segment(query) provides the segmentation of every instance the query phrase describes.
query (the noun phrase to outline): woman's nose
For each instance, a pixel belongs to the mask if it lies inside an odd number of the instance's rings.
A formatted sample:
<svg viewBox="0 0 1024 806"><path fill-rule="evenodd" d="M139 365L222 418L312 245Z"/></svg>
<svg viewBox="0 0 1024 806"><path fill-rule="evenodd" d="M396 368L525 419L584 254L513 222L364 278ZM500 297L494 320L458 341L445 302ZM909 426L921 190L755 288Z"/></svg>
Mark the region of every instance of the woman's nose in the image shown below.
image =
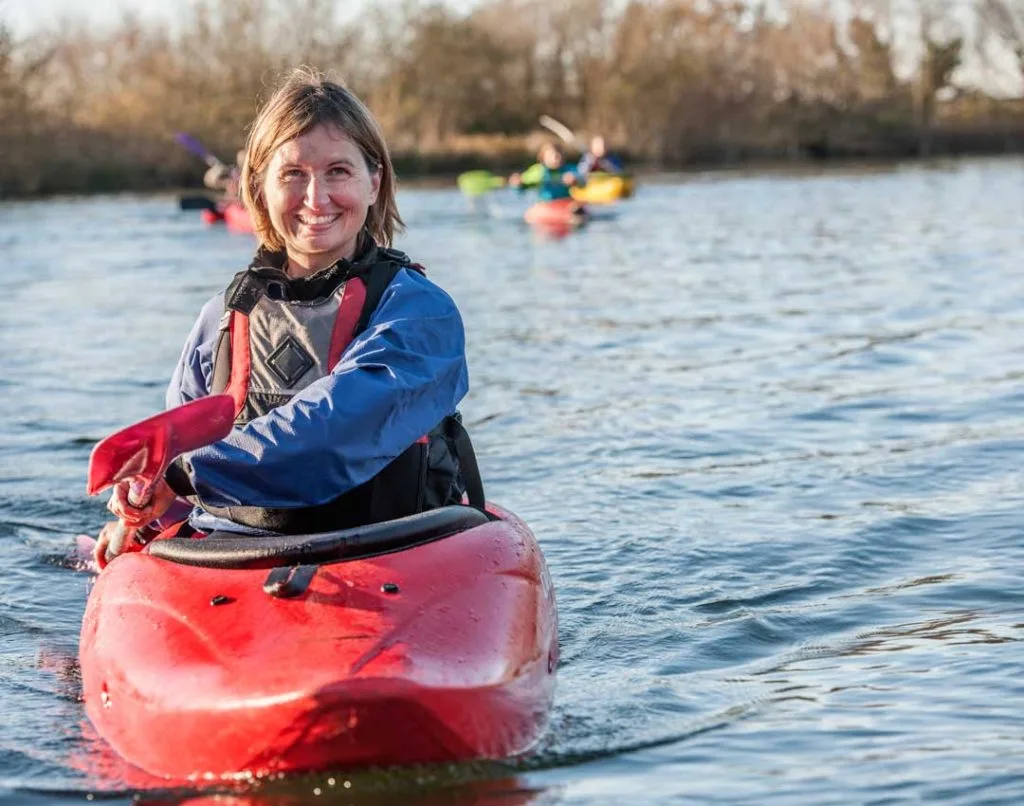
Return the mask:
<svg viewBox="0 0 1024 806"><path fill-rule="evenodd" d="M313 174L308 182L306 192L305 202L308 207L315 209L327 203L328 199L327 186L325 182L320 178Z"/></svg>

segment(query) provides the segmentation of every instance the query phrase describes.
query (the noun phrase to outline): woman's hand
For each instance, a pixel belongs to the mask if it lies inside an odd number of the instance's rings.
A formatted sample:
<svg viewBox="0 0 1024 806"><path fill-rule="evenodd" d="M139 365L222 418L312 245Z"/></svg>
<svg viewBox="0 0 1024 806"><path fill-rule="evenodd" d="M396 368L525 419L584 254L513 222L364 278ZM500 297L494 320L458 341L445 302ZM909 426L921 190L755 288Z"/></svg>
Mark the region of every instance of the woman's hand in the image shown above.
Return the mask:
<svg viewBox="0 0 1024 806"><path fill-rule="evenodd" d="M177 496L162 478L152 489L149 500L142 507L137 507L132 504L130 499L131 481L122 481L116 484L107 505L108 510L114 515L126 526L130 528L137 528L145 525L165 514Z"/></svg>
<svg viewBox="0 0 1024 806"><path fill-rule="evenodd" d="M521 173L514 173L509 176L508 180L508 184L513 187L518 187L522 185Z"/></svg>
<svg viewBox="0 0 1024 806"><path fill-rule="evenodd" d="M142 507L136 507L131 502L131 481L122 481L115 485L107 505L108 510L120 519L105 524L97 538L93 556L100 570L114 557L125 552L138 550L144 544L135 539L138 530L165 514L176 499L174 491L161 479L152 489L149 500Z"/></svg>
<svg viewBox="0 0 1024 806"><path fill-rule="evenodd" d="M93 550L93 558L98 568L102 570L108 563L107 551L113 541L116 550L113 554L123 553L129 541L124 540L125 527L118 521L110 521L103 526L96 540Z"/></svg>

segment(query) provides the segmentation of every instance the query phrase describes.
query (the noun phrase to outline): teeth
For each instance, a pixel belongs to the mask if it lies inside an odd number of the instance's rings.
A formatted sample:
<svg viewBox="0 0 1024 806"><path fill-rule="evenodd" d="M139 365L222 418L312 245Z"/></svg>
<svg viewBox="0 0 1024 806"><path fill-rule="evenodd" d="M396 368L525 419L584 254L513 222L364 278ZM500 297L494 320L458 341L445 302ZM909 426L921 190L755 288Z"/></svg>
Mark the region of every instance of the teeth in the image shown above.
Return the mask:
<svg viewBox="0 0 1024 806"><path fill-rule="evenodd" d="M310 225L319 225L331 223L336 216L328 215L322 216L299 216L299 219L302 223Z"/></svg>

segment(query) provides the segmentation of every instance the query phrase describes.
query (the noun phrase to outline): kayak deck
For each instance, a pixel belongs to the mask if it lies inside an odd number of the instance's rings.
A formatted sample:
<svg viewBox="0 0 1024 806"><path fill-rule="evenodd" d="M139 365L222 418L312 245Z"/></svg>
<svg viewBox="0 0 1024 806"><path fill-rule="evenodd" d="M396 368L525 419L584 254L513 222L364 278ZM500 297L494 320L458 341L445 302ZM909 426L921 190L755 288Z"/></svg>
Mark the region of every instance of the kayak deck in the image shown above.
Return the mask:
<svg viewBox="0 0 1024 806"><path fill-rule="evenodd" d="M399 551L310 567L312 576L283 596L267 594L268 569L196 567L152 556L148 551L118 556L99 577L88 601L81 637L81 662L86 712L100 734L127 760L149 772L174 779L503 757L523 752L540 736L552 701L557 659L557 618L552 585L535 537L515 516L494 507L497 519Z"/></svg>

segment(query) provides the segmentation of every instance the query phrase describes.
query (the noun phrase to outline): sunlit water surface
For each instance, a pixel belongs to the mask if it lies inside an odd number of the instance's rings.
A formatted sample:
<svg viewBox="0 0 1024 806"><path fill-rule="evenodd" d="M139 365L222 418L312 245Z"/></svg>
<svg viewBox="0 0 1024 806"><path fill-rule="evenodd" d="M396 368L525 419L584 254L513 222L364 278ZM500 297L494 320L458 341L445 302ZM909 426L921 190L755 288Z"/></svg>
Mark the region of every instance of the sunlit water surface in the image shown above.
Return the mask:
<svg viewBox="0 0 1024 806"><path fill-rule="evenodd" d="M516 221L516 199L495 194L495 216L471 211L454 189L406 189L399 200L410 229L399 241L456 298L468 331L472 390L464 405L491 497L522 515L539 537L558 590L562 649L555 712L537 751L514 762L260 782L216 803L721 803L1018 802L1024 797L1024 536L1022 532L1024 401L1024 162L1001 159L810 174L668 176L642 183L636 198L563 239L538 235ZM197 792L139 791L130 771L98 750L85 727L75 656L90 576L67 561L76 532L94 532L104 519L103 503L83 493L87 455L97 438L159 409L167 377L200 305L249 260L251 240L206 227L169 198L119 197L0 205L0 344L0 803L187 801Z"/></svg>

